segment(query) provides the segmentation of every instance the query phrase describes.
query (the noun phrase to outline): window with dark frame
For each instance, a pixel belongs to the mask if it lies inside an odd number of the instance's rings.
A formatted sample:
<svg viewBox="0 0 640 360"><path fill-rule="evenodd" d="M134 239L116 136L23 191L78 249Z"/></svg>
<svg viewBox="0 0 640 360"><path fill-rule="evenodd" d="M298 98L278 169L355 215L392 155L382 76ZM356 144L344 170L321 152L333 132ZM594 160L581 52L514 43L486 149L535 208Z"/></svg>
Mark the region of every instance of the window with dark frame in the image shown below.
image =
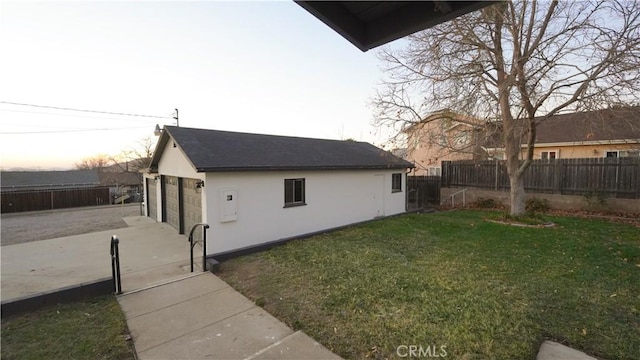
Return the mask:
<svg viewBox="0 0 640 360"><path fill-rule="evenodd" d="M284 179L284 192L285 202L284 207L298 206L302 205L306 205L305 200L305 178L300 178L296 179Z"/></svg>
<svg viewBox="0 0 640 360"><path fill-rule="evenodd" d="M393 173L392 176L392 192L401 192L402 190L402 174L400 173Z"/></svg>

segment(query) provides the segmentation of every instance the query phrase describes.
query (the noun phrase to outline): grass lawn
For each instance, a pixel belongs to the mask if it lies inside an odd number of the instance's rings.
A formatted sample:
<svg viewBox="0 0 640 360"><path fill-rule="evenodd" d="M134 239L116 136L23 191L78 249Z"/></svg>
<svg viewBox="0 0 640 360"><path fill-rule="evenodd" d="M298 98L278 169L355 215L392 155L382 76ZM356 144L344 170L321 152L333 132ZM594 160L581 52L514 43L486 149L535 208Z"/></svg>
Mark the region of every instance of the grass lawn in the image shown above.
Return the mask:
<svg viewBox="0 0 640 360"><path fill-rule="evenodd" d="M2 319L1 332L1 356L2 360L17 359L134 359L133 348L127 342L123 336L127 333L126 321L117 301L114 297L109 296L81 302L62 305L37 311L32 313Z"/></svg>
<svg viewBox="0 0 640 360"><path fill-rule="evenodd" d="M407 353L408 346L415 345L434 355L442 355L443 346L449 359L534 359L543 340L551 339L604 359L637 359L640 352L640 229L633 226L586 219L563 217L550 218L559 226L552 228L523 228L483 221L490 213L479 211L453 211L430 214L412 214L378 221L288 244L268 251L231 260L222 264L220 276L268 311L295 329L303 331L339 355L348 359L369 358L399 358Z"/></svg>

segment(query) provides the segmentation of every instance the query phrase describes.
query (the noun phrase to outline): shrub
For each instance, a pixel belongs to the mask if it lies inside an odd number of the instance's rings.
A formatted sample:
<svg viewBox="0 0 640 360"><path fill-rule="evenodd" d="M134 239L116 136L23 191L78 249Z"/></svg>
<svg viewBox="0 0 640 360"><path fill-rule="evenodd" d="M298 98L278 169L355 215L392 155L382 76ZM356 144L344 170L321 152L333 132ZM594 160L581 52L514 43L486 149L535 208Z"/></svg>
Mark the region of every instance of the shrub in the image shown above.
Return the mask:
<svg viewBox="0 0 640 360"><path fill-rule="evenodd" d="M543 213L547 212L550 208L547 199L542 199L534 197L527 199L525 207L526 211L530 213Z"/></svg>
<svg viewBox="0 0 640 360"><path fill-rule="evenodd" d="M484 198L480 197L473 203L474 207L478 208L491 209L497 208L500 206L499 205L494 199L490 198Z"/></svg>
<svg viewBox="0 0 640 360"><path fill-rule="evenodd" d="M590 207L597 207L598 205L602 206L606 206L607 202L607 196L606 192L594 189L586 193L584 196L587 203Z"/></svg>

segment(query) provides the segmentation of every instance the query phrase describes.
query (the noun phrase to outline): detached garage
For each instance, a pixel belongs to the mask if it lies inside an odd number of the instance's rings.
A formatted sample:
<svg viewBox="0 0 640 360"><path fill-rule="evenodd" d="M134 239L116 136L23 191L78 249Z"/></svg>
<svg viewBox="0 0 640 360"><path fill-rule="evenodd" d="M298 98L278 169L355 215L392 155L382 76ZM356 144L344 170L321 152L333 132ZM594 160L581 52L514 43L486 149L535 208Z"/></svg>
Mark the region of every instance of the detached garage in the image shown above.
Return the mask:
<svg viewBox="0 0 640 360"><path fill-rule="evenodd" d="M167 126L163 130L146 176L147 215L159 221L170 223L179 233L188 234L194 224L204 222L210 225L207 235L208 254L219 254L257 246L267 243L404 212L405 204L406 171L412 164L365 142L328 140L243 133Z"/></svg>

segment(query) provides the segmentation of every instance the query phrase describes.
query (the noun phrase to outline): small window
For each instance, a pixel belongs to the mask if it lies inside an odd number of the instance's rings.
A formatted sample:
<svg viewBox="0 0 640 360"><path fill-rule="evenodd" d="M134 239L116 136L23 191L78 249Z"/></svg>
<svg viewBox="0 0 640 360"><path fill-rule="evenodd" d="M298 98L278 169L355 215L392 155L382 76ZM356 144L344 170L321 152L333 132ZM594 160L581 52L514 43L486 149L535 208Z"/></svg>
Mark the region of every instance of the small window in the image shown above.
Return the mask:
<svg viewBox="0 0 640 360"><path fill-rule="evenodd" d="M441 176L441 168L439 167L431 167L427 169L426 174L428 176Z"/></svg>
<svg viewBox="0 0 640 360"><path fill-rule="evenodd" d="M305 178L299 179L284 179L284 192L285 202L284 207L290 207L295 206L306 205L305 200Z"/></svg>
<svg viewBox="0 0 640 360"><path fill-rule="evenodd" d="M541 159L546 160L552 160L558 158L557 153L556 151L545 151L541 152Z"/></svg>
<svg viewBox="0 0 640 360"><path fill-rule="evenodd" d="M392 192L401 192L402 190L402 174L400 173L395 173L393 174L392 175Z"/></svg>
<svg viewBox="0 0 640 360"><path fill-rule="evenodd" d="M605 155L606 158L618 158L618 151L607 151Z"/></svg>

